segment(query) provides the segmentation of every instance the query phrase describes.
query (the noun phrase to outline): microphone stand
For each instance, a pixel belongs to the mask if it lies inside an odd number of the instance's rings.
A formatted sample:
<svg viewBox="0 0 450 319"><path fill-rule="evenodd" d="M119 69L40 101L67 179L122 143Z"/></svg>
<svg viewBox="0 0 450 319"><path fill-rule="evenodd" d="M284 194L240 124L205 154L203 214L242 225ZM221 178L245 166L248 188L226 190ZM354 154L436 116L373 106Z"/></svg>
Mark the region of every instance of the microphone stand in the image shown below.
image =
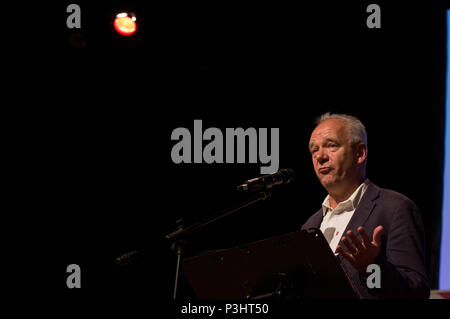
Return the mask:
<svg viewBox="0 0 450 319"><path fill-rule="evenodd" d="M221 213L215 216L211 217L199 222L194 223L188 226L184 225L183 219L177 220L178 229L164 236L164 238L170 241L174 241L171 247L172 250L176 251L177 258L176 263L176 269L174 287L173 299L176 300L178 287L178 283L180 271L181 259L185 251L186 242L184 238L187 235L193 232L203 228L228 216L242 209L258 202L266 199L271 196L271 190L266 190L237 205L231 209Z"/></svg>

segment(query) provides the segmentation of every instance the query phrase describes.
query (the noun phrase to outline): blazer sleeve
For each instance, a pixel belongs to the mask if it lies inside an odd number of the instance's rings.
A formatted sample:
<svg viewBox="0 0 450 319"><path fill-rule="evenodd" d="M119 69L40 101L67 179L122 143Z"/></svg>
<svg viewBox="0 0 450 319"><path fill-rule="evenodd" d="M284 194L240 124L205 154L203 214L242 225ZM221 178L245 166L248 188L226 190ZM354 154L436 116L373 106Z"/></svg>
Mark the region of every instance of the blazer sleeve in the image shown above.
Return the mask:
<svg viewBox="0 0 450 319"><path fill-rule="evenodd" d="M386 245L386 253L381 255L377 258L376 263L380 266L381 274L381 287L377 288L369 289L369 292L381 298L428 298L430 293L430 287L425 268L424 261L424 229L419 210L415 204L409 199L404 199L394 210L392 218L387 230Z"/></svg>

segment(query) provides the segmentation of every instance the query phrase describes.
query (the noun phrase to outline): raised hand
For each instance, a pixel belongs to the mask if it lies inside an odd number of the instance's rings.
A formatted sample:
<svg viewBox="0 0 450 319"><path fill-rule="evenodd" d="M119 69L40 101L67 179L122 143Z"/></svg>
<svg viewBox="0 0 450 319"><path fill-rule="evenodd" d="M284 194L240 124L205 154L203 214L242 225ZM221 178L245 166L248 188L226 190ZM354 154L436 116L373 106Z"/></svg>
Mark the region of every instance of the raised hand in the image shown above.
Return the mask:
<svg viewBox="0 0 450 319"><path fill-rule="evenodd" d="M362 241L358 239L352 229L346 232L347 237L343 236L341 240L347 248L348 252L344 251L341 245L338 245L336 251L351 263L353 267L361 273L365 273L368 265L374 263L376 258L379 254L381 249L381 233L384 227L380 225L376 227L373 233L373 239L371 242L364 228L361 226L357 228L358 233L361 235Z"/></svg>

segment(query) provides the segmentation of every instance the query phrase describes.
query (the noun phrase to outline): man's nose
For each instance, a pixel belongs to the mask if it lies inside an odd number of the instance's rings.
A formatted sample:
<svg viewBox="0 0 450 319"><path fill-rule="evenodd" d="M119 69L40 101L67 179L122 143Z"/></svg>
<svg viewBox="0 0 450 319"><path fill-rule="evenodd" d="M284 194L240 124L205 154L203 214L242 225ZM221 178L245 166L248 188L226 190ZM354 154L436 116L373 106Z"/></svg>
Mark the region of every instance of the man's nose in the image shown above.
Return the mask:
<svg viewBox="0 0 450 319"><path fill-rule="evenodd" d="M321 164L327 162L329 159L327 154L321 147L315 154L315 159Z"/></svg>

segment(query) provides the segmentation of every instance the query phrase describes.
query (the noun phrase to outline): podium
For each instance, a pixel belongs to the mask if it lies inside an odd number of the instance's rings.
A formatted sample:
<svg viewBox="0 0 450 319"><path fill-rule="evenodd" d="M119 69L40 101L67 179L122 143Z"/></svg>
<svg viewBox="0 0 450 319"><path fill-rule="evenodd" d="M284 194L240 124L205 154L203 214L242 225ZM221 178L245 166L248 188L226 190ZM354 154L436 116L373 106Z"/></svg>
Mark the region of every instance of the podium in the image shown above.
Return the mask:
<svg viewBox="0 0 450 319"><path fill-rule="evenodd" d="M227 249L209 251L183 260L181 269L183 274L199 299L236 299L287 298L303 299L312 298L340 298L353 299L357 296L338 259L331 250L321 231L314 228L285 234Z"/></svg>

